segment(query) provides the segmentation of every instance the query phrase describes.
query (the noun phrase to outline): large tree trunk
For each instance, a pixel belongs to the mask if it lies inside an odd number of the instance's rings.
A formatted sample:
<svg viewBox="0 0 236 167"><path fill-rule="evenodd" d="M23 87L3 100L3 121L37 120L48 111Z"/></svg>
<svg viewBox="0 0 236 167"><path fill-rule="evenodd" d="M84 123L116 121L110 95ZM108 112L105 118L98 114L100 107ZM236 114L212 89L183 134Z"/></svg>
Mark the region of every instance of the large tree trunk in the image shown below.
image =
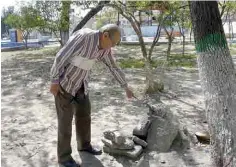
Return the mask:
<svg viewBox="0 0 236 167"><path fill-rule="evenodd" d="M103 9L104 5L109 3L111 1L100 1L96 7L91 9L86 15L75 28L73 31L73 33L78 30L82 28L88 21L100 11Z"/></svg>
<svg viewBox="0 0 236 167"><path fill-rule="evenodd" d="M217 2L209 1L190 1L190 8L193 26L196 48L198 55L198 60L199 74L205 99L206 114L208 120L211 139L213 167L236 167L236 161L235 153L236 149L236 80L234 66L229 50L223 28Z"/></svg>

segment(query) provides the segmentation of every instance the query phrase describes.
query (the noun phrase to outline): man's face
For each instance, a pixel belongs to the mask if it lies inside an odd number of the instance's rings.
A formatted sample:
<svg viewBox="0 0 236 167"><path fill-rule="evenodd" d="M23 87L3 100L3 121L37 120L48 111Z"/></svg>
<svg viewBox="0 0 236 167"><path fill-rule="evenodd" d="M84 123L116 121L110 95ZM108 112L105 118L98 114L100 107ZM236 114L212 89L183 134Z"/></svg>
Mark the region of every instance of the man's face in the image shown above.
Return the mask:
<svg viewBox="0 0 236 167"><path fill-rule="evenodd" d="M115 33L112 37L108 32L104 32L103 35L103 48L106 49L110 49L110 48L115 46L116 45L120 42L120 34L119 32L115 32Z"/></svg>

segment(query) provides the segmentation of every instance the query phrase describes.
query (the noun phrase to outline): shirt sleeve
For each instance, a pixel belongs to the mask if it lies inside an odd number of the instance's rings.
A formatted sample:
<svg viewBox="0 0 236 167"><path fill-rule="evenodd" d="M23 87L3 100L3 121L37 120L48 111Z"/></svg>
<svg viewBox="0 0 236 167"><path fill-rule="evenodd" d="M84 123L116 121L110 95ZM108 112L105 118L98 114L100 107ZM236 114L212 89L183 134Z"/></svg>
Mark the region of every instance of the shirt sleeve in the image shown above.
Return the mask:
<svg viewBox="0 0 236 167"><path fill-rule="evenodd" d="M103 62L115 78L119 83L121 86L122 87L127 87L127 83L125 77L125 75L118 66L115 61L111 52L111 50L107 51L101 58L98 59Z"/></svg>
<svg viewBox="0 0 236 167"><path fill-rule="evenodd" d="M76 34L72 35L64 46L60 50L57 54L54 60L54 62L51 69L50 74L52 83L59 83L59 78L63 73L65 69L69 62L68 63L69 58L70 58L75 54L73 53L77 52L83 48L83 40L85 40L85 35L79 34Z"/></svg>

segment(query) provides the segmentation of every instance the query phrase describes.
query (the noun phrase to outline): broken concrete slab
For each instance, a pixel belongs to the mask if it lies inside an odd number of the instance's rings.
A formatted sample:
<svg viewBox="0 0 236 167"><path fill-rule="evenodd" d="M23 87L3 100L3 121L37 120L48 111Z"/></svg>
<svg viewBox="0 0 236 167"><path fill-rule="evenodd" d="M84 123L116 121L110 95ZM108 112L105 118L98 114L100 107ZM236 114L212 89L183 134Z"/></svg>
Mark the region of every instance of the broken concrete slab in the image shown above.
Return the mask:
<svg viewBox="0 0 236 167"><path fill-rule="evenodd" d="M102 143L103 142L105 146L115 149L128 150L132 150L134 147L134 142L131 140L127 138L124 143L120 144L115 143L110 140L106 139L102 139Z"/></svg>
<svg viewBox="0 0 236 167"><path fill-rule="evenodd" d="M122 132L117 131L113 131L107 130L109 131L105 131L103 134L105 139L107 139L113 142L114 143L118 144L119 145L120 145L126 142L126 138L128 138L121 133Z"/></svg>

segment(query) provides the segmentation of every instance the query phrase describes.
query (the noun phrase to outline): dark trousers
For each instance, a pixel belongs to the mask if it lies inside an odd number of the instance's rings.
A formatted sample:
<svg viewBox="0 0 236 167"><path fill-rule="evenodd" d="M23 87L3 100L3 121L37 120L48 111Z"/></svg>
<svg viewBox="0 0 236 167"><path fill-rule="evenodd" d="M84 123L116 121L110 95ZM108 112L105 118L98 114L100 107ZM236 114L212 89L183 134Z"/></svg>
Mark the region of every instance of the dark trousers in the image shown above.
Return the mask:
<svg viewBox="0 0 236 167"><path fill-rule="evenodd" d="M59 92L56 96L55 99L55 103L57 112L58 122L58 141L57 150L58 158L58 162L63 162L72 158L71 155L72 151L71 146L72 124L73 115L75 115L75 123L76 131L77 147L78 151L87 147L90 145L91 137L91 108L90 101L88 95L84 95L84 89L83 87L80 89L75 97L68 93L61 87Z"/></svg>

